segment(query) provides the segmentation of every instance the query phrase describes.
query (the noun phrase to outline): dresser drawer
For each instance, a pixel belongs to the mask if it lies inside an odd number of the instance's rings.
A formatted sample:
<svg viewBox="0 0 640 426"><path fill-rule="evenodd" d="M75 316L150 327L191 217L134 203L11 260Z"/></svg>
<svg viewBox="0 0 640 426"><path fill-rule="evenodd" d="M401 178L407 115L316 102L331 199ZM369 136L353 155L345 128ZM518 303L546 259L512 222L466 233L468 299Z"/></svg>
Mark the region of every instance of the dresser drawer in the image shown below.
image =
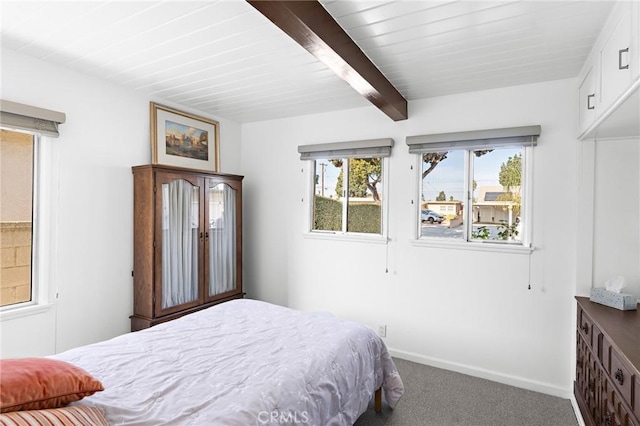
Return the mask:
<svg viewBox="0 0 640 426"><path fill-rule="evenodd" d="M582 309L579 309L578 314L578 329L580 333L583 337L590 348L600 359L601 357L601 349L602 333L594 322Z"/></svg>
<svg viewBox="0 0 640 426"><path fill-rule="evenodd" d="M611 350L611 367L608 373L612 381L618 390L623 400L630 406L634 406L633 396L634 386L636 381L636 377L632 372L633 370L629 367L625 361L623 361L615 350Z"/></svg>
<svg viewBox="0 0 640 426"><path fill-rule="evenodd" d="M591 341L593 321L589 317L582 309L579 309L578 314L578 322L577 326L580 333L588 344L591 345Z"/></svg>

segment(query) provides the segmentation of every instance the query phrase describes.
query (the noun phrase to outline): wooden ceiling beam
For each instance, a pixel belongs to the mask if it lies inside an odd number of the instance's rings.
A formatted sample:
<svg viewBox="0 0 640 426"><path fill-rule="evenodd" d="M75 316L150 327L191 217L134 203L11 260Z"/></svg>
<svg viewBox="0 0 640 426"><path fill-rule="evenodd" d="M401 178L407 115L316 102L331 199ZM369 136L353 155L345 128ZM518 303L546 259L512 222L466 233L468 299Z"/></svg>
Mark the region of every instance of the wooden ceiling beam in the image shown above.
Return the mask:
<svg viewBox="0 0 640 426"><path fill-rule="evenodd" d="M386 78L318 1L247 0L250 4L303 47L326 65L364 97L395 121L408 119L407 101Z"/></svg>

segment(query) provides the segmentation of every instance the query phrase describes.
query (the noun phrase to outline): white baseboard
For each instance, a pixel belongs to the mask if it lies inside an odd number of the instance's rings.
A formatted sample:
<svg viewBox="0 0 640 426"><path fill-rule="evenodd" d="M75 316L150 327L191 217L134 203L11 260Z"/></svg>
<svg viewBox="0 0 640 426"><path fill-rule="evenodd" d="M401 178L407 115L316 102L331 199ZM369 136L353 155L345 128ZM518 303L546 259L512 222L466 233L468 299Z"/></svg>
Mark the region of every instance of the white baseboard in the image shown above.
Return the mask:
<svg viewBox="0 0 640 426"><path fill-rule="evenodd" d="M579 426L586 426L578 405L577 400L576 400L574 395L572 394L570 398L569 398L571 402L575 415L577 419L578 423Z"/></svg>
<svg viewBox="0 0 640 426"><path fill-rule="evenodd" d="M571 399L573 395L572 389L567 389L527 379L521 377L508 375L467 365L456 363L409 352L388 348L390 354L394 357L452 371L517 387L558 397L566 399ZM577 402L574 406L574 410L576 410Z"/></svg>

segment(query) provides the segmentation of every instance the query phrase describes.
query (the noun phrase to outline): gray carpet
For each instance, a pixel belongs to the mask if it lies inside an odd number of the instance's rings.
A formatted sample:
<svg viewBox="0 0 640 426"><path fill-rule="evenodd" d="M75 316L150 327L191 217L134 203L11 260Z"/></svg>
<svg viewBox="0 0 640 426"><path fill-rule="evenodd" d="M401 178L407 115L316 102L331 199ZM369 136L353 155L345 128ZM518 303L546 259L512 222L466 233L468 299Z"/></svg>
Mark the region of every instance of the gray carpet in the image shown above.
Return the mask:
<svg viewBox="0 0 640 426"><path fill-rule="evenodd" d="M379 414L375 413L372 406L356 421L355 426L381 425L396 426L527 426L574 426L578 425L570 400L551 396L416 363L394 358L397 367L403 380L405 393L394 410L390 409L383 401L383 411Z"/></svg>

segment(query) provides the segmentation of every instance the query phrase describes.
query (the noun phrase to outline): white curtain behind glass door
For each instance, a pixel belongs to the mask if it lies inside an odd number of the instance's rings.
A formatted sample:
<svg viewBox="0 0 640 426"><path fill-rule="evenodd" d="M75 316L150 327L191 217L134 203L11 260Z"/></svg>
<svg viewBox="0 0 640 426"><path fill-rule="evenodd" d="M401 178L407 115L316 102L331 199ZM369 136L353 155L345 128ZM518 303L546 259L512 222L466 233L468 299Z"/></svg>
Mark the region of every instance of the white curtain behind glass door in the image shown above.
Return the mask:
<svg viewBox="0 0 640 426"><path fill-rule="evenodd" d="M198 242L199 188L182 179L178 179L162 186L163 224L162 247L162 292L163 296L162 305L163 309L193 301L198 298Z"/></svg>
<svg viewBox="0 0 640 426"><path fill-rule="evenodd" d="M224 184L219 184L209 190L209 294L213 295L230 291L236 288L236 190Z"/></svg>

